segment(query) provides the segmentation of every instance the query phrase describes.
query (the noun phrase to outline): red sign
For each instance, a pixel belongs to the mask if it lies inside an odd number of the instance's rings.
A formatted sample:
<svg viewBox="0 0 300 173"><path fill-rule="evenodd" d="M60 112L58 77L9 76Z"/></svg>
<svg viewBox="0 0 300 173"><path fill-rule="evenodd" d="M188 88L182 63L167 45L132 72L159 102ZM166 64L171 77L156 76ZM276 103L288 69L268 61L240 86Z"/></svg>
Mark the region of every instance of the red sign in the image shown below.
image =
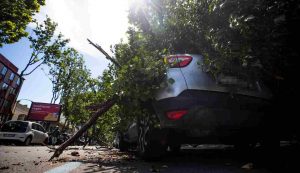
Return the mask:
<svg viewBox="0 0 300 173"><path fill-rule="evenodd" d="M28 114L28 120L43 121L52 121L54 122L59 121L61 109L61 105L56 104L40 103L36 102L32 102L31 107Z"/></svg>

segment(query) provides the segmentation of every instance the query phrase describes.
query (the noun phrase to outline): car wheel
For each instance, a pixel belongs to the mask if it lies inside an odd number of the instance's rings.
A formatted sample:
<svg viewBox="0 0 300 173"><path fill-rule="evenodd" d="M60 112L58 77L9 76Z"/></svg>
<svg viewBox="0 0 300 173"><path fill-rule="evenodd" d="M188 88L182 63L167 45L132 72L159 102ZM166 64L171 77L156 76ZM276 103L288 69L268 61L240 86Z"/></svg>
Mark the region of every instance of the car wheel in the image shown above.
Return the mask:
<svg viewBox="0 0 300 173"><path fill-rule="evenodd" d="M30 136L26 138L23 144L26 146L29 146L31 144L32 138L31 136Z"/></svg>
<svg viewBox="0 0 300 173"><path fill-rule="evenodd" d="M142 120L138 122L138 140L137 151L140 157L147 160L150 159L156 159L163 155L165 153L166 149L166 148L164 145L160 144L160 141L156 139L157 140L155 140L151 138L156 130L157 133L158 129L155 129L150 122L150 121L149 117L147 117Z"/></svg>
<svg viewBox="0 0 300 173"><path fill-rule="evenodd" d="M50 135L48 142L49 145L52 145L52 137Z"/></svg>
<svg viewBox="0 0 300 173"><path fill-rule="evenodd" d="M180 144L173 144L169 146L169 151L173 154L178 154L180 152L181 146Z"/></svg>
<svg viewBox="0 0 300 173"><path fill-rule="evenodd" d="M117 137L117 144L116 144L118 149L122 152L127 151L128 151L129 144L124 140L124 135L120 132L118 132Z"/></svg>
<svg viewBox="0 0 300 173"><path fill-rule="evenodd" d="M49 139L47 138L43 141L43 145L48 145L49 141Z"/></svg>

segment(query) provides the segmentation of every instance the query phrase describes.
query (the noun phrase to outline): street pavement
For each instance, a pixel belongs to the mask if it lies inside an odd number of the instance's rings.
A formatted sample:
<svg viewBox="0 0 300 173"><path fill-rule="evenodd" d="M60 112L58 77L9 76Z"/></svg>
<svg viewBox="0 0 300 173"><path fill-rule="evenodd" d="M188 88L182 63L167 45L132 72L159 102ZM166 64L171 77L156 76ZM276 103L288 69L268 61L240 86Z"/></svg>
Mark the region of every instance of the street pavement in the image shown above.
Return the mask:
<svg viewBox="0 0 300 173"><path fill-rule="evenodd" d="M292 158L298 155L298 147L290 146L282 146L277 152L262 155L259 149L254 150L250 152L241 152L234 150L232 146L220 145L199 145L198 147L184 146L179 154L168 154L156 161L144 161L135 156L134 152L127 153L125 152L120 152L116 149L107 147L93 146L88 146L84 149L80 146L71 146L67 148L60 157L48 162L53 153L52 150L44 146L30 146L26 147L20 146L2 146L0 148L0 172L7 173L18 172L43 173L63 173L68 172L73 173L110 172L166 172L164 173L197 172L223 173L232 172L241 173L245 172L258 173L281 172L293 172L299 164L299 160Z"/></svg>

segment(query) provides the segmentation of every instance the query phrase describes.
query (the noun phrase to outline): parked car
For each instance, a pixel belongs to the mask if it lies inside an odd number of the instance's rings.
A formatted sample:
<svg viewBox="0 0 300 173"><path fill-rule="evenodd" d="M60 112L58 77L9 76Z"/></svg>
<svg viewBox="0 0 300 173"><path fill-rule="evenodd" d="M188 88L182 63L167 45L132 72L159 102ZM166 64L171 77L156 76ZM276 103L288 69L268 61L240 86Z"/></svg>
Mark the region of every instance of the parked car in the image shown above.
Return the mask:
<svg viewBox="0 0 300 173"><path fill-rule="evenodd" d="M131 148L133 149L136 148L138 139L138 133L137 124L136 122L132 122L134 123L128 125L128 126L124 132L118 131L115 136L115 138L113 142L113 147L117 148L121 151L126 151Z"/></svg>
<svg viewBox="0 0 300 173"><path fill-rule="evenodd" d="M47 134L45 129L39 124L34 122L26 121L8 121L2 125L0 132L0 141L5 142L14 142L21 143L26 146L34 143L39 144L47 144L48 142L48 134Z"/></svg>
<svg viewBox="0 0 300 173"><path fill-rule="evenodd" d="M115 141L115 146L122 147L133 143L137 143L137 150L140 155L145 158L159 157L167 148L172 151L179 151L181 144L197 144L212 143L233 144L237 145L242 144L246 145L266 139L270 134L270 125L272 120L268 114L268 110L272 96L271 92L263 83L256 79L244 80L235 75L230 76L222 74L216 78L211 77L202 65L203 59L202 55L182 54L168 56L165 60L171 65L167 72L167 80L173 79L174 83L169 83L167 87L160 89L151 103L151 110L153 113L153 117L143 117L138 120L124 132L118 134Z"/></svg>

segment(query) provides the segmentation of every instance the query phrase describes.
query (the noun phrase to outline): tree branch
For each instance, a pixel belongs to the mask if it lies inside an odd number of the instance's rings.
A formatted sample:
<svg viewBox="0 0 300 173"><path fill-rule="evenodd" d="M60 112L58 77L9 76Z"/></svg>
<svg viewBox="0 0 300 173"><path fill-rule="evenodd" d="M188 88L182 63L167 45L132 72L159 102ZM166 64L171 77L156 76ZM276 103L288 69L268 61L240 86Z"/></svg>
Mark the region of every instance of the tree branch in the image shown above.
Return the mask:
<svg viewBox="0 0 300 173"><path fill-rule="evenodd" d="M28 73L24 74L23 72L23 76L25 76L29 75L39 67L45 62L43 61L32 70Z"/></svg>
<svg viewBox="0 0 300 173"><path fill-rule="evenodd" d="M30 58L27 64L23 70L21 71L20 76L23 77L25 72L32 62L33 60L34 55L35 57L34 53L32 53Z"/></svg>
<svg viewBox="0 0 300 173"><path fill-rule="evenodd" d="M106 101L99 105L99 110L92 115L92 116L73 136L62 144L57 148L52 156L49 160L50 162L53 158L57 157L61 156L60 155L64 150L64 149L70 145L77 139L89 128L97 121L98 117L99 117L109 110L115 103L116 101L116 96L115 96L110 99L106 100Z"/></svg>
<svg viewBox="0 0 300 173"><path fill-rule="evenodd" d="M107 52L102 49L101 46L98 45L93 43L93 42L88 39L87 39L90 44L92 45L97 49L103 54L105 55L108 60L109 60L118 67L121 67L119 63L113 58L107 54Z"/></svg>

